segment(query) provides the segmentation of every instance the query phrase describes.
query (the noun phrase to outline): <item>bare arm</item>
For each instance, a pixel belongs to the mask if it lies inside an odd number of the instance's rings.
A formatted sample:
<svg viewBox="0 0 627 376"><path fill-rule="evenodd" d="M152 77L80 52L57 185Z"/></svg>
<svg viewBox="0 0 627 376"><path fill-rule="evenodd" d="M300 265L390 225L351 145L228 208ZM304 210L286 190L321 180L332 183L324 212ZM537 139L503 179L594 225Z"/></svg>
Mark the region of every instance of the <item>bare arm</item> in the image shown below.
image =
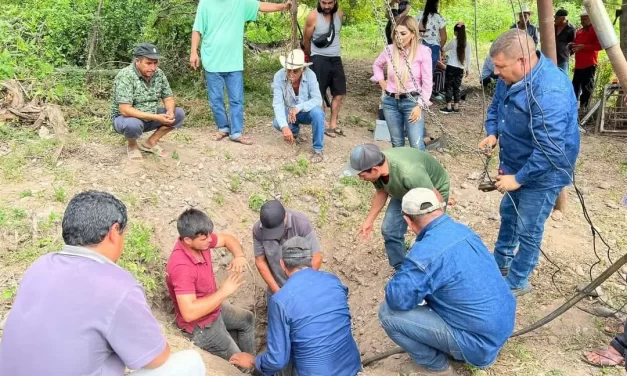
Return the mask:
<svg viewBox="0 0 627 376"><path fill-rule="evenodd" d="M441 38L440 45L442 49L446 44L447 38L447 34L446 27L444 27L440 29L440 40Z"/></svg>
<svg viewBox="0 0 627 376"><path fill-rule="evenodd" d="M291 2L276 4L278 3L260 2L259 11L265 13L276 12L280 11L287 10L291 7Z"/></svg>
<svg viewBox="0 0 627 376"><path fill-rule="evenodd" d="M167 113L172 115L173 116L174 116L175 106L175 102L173 97L168 97L163 99L163 102Z"/></svg>
<svg viewBox="0 0 627 376"><path fill-rule="evenodd" d="M132 117L142 119L148 121L161 121L159 115L155 114L146 113L136 109L131 104L125 103L119 103L119 111L122 116L128 117Z"/></svg>
<svg viewBox="0 0 627 376"><path fill-rule="evenodd" d="M245 281L241 273L232 273L227 278L219 289L214 293L202 298L197 298L195 294L186 294L176 295L177 302L183 319L187 322L191 322L207 315L216 310L226 298L235 292Z"/></svg>
<svg viewBox="0 0 627 376"><path fill-rule="evenodd" d="M305 51L309 56L311 53L311 41L314 30L317 20L317 11L311 11L307 17L305 25L303 39Z"/></svg>
<svg viewBox="0 0 627 376"><path fill-rule="evenodd" d="M163 365L169 358L171 351L170 346L166 341L166 346L163 352L160 354L154 359L149 363L142 368L146 369L154 369L159 367Z"/></svg>
<svg viewBox="0 0 627 376"><path fill-rule="evenodd" d="M272 275L268 264L265 255L260 256L255 256L255 264L262 278L266 283L272 292L272 293L276 293L280 288L276 281Z"/></svg>
<svg viewBox="0 0 627 376"><path fill-rule="evenodd" d="M319 270L322 264L322 257L321 252L317 252L313 254L312 261L312 265L313 269L318 270Z"/></svg>
<svg viewBox="0 0 627 376"><path fill-rule="evenodd" d="M198 54L199 46L201 38L201 34L197 31L193 31L192 33L191 46L191 55Z"/></svg>
<svg viewBox="0 0 627 376"><path fill-rule="evenodd" d="M366 218L366 222L370 223L374 223L375 220L379 214L386 203L388 198L388 194L383 190L377 190L371 204L371 208Z"/></svg>
<svg viewBox="0 0 627 376"><path fill-rule="evenodd" d="M234 236L227 234L219 233L221 234L217 234L217 238L216 247L226 247L232 254L234 258L239 257L245 257L243 251L239 242Z"/></svg>

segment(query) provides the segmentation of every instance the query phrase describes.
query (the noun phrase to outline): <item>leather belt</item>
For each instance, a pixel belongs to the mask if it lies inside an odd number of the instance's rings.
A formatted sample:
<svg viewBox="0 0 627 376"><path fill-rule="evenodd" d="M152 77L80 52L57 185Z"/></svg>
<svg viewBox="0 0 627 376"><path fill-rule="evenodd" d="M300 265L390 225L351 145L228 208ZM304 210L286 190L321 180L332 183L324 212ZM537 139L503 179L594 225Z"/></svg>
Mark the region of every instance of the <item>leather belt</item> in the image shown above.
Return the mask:
<svg viewBox="0 0 627 376"><path fill-rule="evenodd" d="M385 91L385 94L388 96L398 100L401 99L406 99L410 97L418 97L421 95L417 92L403 93L391 93L387 91Z"/></svg>

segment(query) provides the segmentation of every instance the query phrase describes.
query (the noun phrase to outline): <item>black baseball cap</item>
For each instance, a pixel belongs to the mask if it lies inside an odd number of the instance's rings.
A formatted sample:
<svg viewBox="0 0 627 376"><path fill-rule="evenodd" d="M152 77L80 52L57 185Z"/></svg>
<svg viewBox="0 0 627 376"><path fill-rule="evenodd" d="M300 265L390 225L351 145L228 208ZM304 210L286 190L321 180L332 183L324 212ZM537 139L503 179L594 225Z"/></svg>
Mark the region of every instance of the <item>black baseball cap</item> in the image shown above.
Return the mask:
<svg viewBox="0 0 627 376"><path fill-rule="evenodd" d="M158 53L156 46L152 44L148 43L141 43L135 47L134 54L135 57L145 57L151 59L157 60L161 59L161 57Z"/></svg>
<svg viewBox="0 0 627 376"><path fill-rule="evenodd" d="M284 235L285 229L285 219L286 211L282 204L277 200L270 200L263 204L260 210L261 236L266 240L278 240Z"/></svg>
<svg viewBox="0 0 627 376"><path fill-rule="evenodd" d="M344 167L344 176L355 176L362 172L370 169L380 164L385 158L379 147L376 144L366 143L357 146L352 151L350 155L350 162Z"/></svg>

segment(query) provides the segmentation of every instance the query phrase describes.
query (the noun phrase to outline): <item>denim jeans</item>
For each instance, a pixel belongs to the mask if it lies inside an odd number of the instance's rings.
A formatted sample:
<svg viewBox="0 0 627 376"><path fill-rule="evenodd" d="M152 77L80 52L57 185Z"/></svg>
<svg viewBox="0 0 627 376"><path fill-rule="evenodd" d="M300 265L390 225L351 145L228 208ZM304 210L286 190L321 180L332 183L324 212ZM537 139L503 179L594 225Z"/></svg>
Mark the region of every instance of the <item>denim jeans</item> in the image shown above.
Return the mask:
<svg viewBox="0 0 627 376"><path fill-rule="evenodd" d="M425 125L424 109L421 113L420 119L414 122L409 121L410 115L416 104L410 99L396 99L386 95L383 101L383 112L389 130L391 141L393 147L401 147L405 146L405 133L407 133L410 146L425 151L425 146L424 141Z"/></svg>
<svg viewBox="0 0 627 376"><path fill-rule="evenodd" d="M558 65L556 66L563 71L568 75L569 75L569 61L565 61L565 62L556 64Z"/></svg>
<svg viewBox="0 0 627 376"><path fill-rule="evenodd" d="M220 314L216 320L207 326L203 328L196 327L192 336L192 342L197 346L207 351L228 361L232 355L241 352L246 352L255 355L254 336L254 318L253 313L244 309L236 307L228 303L224 302L221 306L221 310Z"/></svg>
<svg viewBox="0 0 627 376"><path fill-rule="evenodd" d="M324 146L324 138L325 116L324 112L321 107L316 106L310 112L299 112L296 117L296 124L287 124L295 137L300 133L300 125L303 124L312 125L313 151L322 151ZM280 131L281 129L276 119L273 122L274 128Z"/></svg>
<svg viewBox="0 0 627 376"><path fill-rule="evenodd" d="M152 369L141 369L130 373L131 376L205 376L206 372L204 361L199 353L194 350L185 350L176 353L172 353L166 362L158 368Z"/></svg>
<svg viewBox="0 0 627 376"><path fill-rule="evenodd" d="M405 236L407 229L407 224L404 219L402 213L401 206L402 200L391 198L389 201L381 227L382 235L384 239L385 247L388 257L390 265L397 270L399 269L407 253L407 248L405 244Z"/></svg>
<svg viewBox="0 0 627 376"><path fill-rule="evenodd" d="M408 353L414 362L432 371L442 371L447 369L449 365L449 355L457 360L464 361L461 351L448 326L440 316L427 305L417 307L409 311L400 311L392 310L384 300L379 309L379 321L386 333L394 342Z"/></svg>
<svg viewBox="0 0 627 376"><path fill-rule="evenodd" d="M538 262L545 222L550 215L562 187L543 189L527 189L523 187L504 196L500 204L501 225L495 247L494 256L499 268L508 268L509 272L506 278L506 282L511 289L518 289L526 286L530 275ZM514 256L514 251L518 246L518 252Z"/></svg>
<svg viewBox="0 0 627 376"><path fill-rule="evenodd" d="M437 63L440 57L440 53L441 47L439 44L433 44L426 42L423 39L423 44L431 49L432 55L432 71L436 70Z"/></svg>
<svg viewBox="0 0 627 376"><path fill-rule="evenodd" d="M125 138L135 140L140 138L143 133L154 131L161 127L161 123L157 121L146 121L132 117L118 116L113 119L113 127L116 132L125 136ZM172 127L178 129L182 126L185 116L183 109L179 107L176 107L174 112L175 116L175 121ZM167 109L158 107L157 114L165 114Z"/></svg>
<svg viewBox="0 0 627 376"><path fill-rule="evenodd" d="M229 134L232 140L236 140L242 136L244 124L244 108L243 104L244 98L243 75L242 71L219 73L205 71L206 82L208 93L208 97L213 116L219 131L225 133ZM224 87L226 86L229 102L229 117L227 117L224 101Z"/></svg>

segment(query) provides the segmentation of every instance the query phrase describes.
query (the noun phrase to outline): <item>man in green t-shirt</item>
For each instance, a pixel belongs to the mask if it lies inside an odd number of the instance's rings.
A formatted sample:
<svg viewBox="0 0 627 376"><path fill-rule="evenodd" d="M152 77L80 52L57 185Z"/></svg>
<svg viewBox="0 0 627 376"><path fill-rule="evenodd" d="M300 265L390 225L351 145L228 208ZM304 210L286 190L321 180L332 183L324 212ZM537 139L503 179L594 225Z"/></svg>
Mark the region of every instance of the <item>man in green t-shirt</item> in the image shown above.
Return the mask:
<svg viewBox="0 0 627 376"><path fill-rule="evenodd" d="M376 218L387 202L388 196L390 199L381 228L390 265L398 270L406 256L405 235L408 226L403 217L401 206L403 196L413 188L424 188L433 189L441 202L448 203L449 191L449 177L446 171L436 159L428 153L415 148L407 147L392 148L382 151L375 144L362 144L353 149L350 156L350 163L346 166L344 174L348 176L358 176L362 180L372 182L376 189L369 213L359 230L359 234L365 239L369 239Z"/></svg>
<svg viewBox="0 0 627 376"><path fill-rule="evenodd" d="M290 9L291 0L281 4L262 2L255 0L201 0L198 5L192 35L190 61L192 68L197 69L201 60L198 54L199 45L201 41L200 50L210 105L218 130L212 139L218 141L229 136L232 141L247 145L252 145L252 140L242 135L244 124L243 55L244 26L247 21L256 21L258 12L275 12ZM229 102L229 116L227 116L224 101L224 89L225 85L227 90Z"/></svg>

